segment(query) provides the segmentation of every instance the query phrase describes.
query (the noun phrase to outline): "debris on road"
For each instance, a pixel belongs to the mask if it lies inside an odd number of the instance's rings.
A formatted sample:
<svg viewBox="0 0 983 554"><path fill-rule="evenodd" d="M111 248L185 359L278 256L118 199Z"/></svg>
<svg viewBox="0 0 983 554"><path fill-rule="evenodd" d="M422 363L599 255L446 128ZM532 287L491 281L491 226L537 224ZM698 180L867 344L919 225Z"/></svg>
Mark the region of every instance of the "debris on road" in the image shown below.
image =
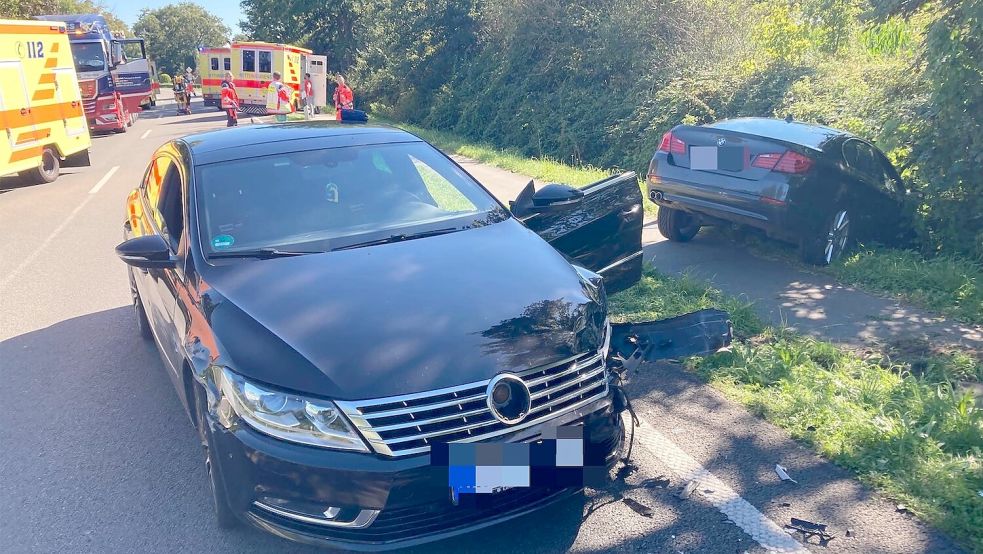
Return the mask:
<svg viewBox="0 0 983 554"><path fill-rule="evenodd" d="M807 542L814 536L819 538L819 545L825 547L835 537L831 534L827 532L827 525L812 522L792 517L789 524L785 524L785 529L801 533L805 542Z"/></svg>
<svg viewBox="0 0 983 554"><path fill-rule="evenodd" d="M846 532L846 536L849 537L853 537L855 536L855 532L854 529L850 528L848 528Z"/></svg>
<svg viewBox="0 0 983 554"><path fill-rule="evenodd" d="M698 483L695 481L689 481L685 486L679 494L679 498L684 499L689 499L698 486Z"/></svg>
<svg viewBox="0 0 983 554"><path fill-rule="evenodd" d="M798 484L796 480L792 479L789 475L786 468L779 464L776 464L775 471L779 477L783 481L789 481L795 484Z"/></svg>
<svg viewBox="0 0 983 554"><path fill-rule="evenodd" d="M646 479L640 483L639 483L638 487L651 489L654 488L667 488L670 484L670 479L664 475L660 475L660 476L653 478Z"/></svg>
<svg viewBox="0 0 983 554"><path fill-rule="evenodd" d="M896 512L904 514L910 514L912 513L905 504L898 504L896 507Z"/></svg>
<svg viewBox="0 0 983 554"><path fill-rule="evenodd" d="M640 515L650 518L654 516L654 513L652 509L631 498L623 498L623 502L627 505L634 511Z"/></svg>

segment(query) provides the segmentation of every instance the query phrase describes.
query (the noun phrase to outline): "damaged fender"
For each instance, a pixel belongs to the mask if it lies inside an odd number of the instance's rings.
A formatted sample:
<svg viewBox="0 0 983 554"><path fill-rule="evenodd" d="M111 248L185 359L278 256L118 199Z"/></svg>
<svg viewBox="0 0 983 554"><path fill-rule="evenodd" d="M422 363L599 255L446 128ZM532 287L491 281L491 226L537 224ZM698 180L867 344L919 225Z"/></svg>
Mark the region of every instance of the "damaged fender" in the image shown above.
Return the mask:
<svg viewBox="0 0 983 554"><path fill-rule="evenodd" d="M672 318L648 322L621 323L611 324L611 338L608 362L612 367L627 370L636 369L644 361L653 361L711 354L730 345L733 337L732 325L727 312L716 309L705 309Z"/></svg>

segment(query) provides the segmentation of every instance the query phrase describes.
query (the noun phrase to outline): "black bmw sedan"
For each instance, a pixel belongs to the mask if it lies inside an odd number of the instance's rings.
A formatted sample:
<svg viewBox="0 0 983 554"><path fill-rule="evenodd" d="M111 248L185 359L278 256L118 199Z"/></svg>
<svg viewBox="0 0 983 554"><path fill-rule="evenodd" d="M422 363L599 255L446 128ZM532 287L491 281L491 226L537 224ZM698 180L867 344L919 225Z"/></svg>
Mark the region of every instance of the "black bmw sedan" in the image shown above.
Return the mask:
<svg viewBox="0 0 983 554"><path fill-rule="evenodd" d="M893 245L911 235L904 206L906 190L900 175L883 153L871 144L847 132L821 126L768 118L741 118L700 126L680 125L665 134L650 164L647 181L649 198L659 205L658 224L660 232L671 241L686 242L694 237L702 225L727 222L763 229L769 236L798 244L804 261L824 266L839 258L855 239Z"/></svg>
<svg viewBox="0 0 983 554"><path fill-rule="evenodd" d="M380 549L434 540L504 521L575 493L583 486L574 478L557 480L558 467L609 469L624 438L619 403L608 365L611 332L606 313L606 291L623 289L640 278L642 198L633 173L612 177L580 190L555 184L527 192L507 209L450 159L415 136L391 127L331 123L256 126L197 134L164 144L153 156L142 183L129 195L123 241L116 252L126 264L141 333L155 345L202 442L218 521L225 527L245 522L290 539L357 549ZM543 444L543 440L579 432L583 452L561 463L560 456L511 460L526 477L481 471L482 459L466 452L455 463L452 445ZM548 478L538 479L536 459L546 460Z"/></svg>

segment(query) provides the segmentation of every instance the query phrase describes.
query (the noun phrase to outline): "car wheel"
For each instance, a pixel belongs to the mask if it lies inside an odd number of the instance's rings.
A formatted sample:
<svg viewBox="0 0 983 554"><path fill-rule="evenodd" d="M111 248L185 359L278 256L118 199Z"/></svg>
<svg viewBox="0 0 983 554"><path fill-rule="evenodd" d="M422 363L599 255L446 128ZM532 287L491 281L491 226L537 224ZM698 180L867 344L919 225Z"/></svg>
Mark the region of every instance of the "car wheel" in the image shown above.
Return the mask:
<svg viewBox="0 0 983 554"><path fill-rule="evenodd" d="M692 239L699 232L701 225L698 219L691 214L677 209L668 208L660 206L658 209L657 220L658 229L663 236L672 241L679 242L686 242Z"/></svg>
<svg viewBox="0 0 983 554"><path fill-rule="evenodd" d="M849 212L845 209L838 209L828 219L823 232L814 239L808 238L804 240L801 246L801 253L804 261L817 265L826 266L841 258L850 245L851 235L851 222Z"/></svg>
<svg viewBox="0 0 983 554"><path fill-rule="evenodd" d="M205 455L205 462L217 524L222 529L232 529L238 527L239 522L232 509L222 481L219 467L215 464L208 434L206 428L208 424L206 416L207 409L205 394L200 385L192 384L195 410L195 419L200 441Z"/></svg>
<svg viewBox="0 0 983 554"><path fill-rule="evenodd" d="M56 180L60 172L60 161L57 152L50 146L44 148L37 167L27 172L27 177L35 182L44 183L50 183Z"/></svg>

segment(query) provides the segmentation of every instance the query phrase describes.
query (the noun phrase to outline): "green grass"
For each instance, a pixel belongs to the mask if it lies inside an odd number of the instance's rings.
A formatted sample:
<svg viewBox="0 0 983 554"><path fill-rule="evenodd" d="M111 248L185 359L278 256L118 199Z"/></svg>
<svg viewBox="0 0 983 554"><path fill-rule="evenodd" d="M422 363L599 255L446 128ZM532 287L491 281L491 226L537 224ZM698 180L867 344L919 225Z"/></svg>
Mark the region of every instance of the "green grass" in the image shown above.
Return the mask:
<svg viewBox="0 0 983 554"><path fill-rule="evenodd" d="M970 393L961 391L955 381L983 378L983 368L971 358L959 355L935 356L918 360L918 367L902 357L862 357L829 343L766 326L756 317L749 302L728 296L690 277L672 278L649 269L639 284L610 298L611 317L620 320L638 320L669 317L704 307L716 307L730 311L738 340L730 351L687 362L689 366L722 391L836 463L853 471L864 481L906 505L917 514L975 550L983 551L983 485L983 412Z"/></svg>
<svg viewBox="0 0 983 554"><path fill-rule="evenodd" d="M418 136L438 147L446 153L461 155L496 167L532 177L540 181L562 183L577 187L582 187L610 176L614 172L590 166L573 166L547 157L541 158L531 158L512 151L498 149L491 146L468 142L451 134L423 128L408 124L386 121ZM643 180L639 180L639 186L642 192L643 204L647 216L655 217L657 206L647 199Z"/></svg>
<svg viewBox="0 0 983 554"><path fill-rule="evenodd" d="M927 258L915 251L898 249L858 247L851 254L824 268L804 264L799 261L797 249L788 244L768 239L758 232L731 228L720 228L710 232L719 232L747 247L754 252L765 257L777 258L802 268L828 274L840 282L871 292L892 296L912 304L969 324L983 324L983 265L958 256L942 256Z"/></svg>

